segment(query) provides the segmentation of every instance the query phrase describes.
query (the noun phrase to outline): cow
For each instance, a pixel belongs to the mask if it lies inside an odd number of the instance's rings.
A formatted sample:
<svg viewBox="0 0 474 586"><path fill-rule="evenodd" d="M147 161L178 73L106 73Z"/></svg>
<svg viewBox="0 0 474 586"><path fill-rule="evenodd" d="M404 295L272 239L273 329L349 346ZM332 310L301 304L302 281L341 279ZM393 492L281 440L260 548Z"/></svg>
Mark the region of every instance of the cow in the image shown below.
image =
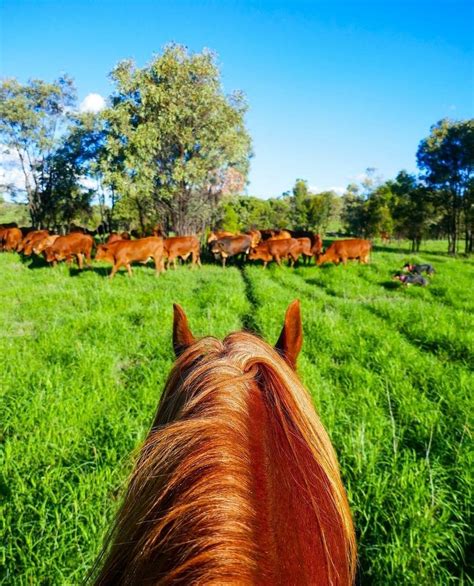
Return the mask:
<svg viewBox="0 0 474 586"><path fill-rule="evenodd" d="M380 236L382 244L385 243L391 243L391 234L387 231L380 231Z"/></svg>
<svg viewBox="0 0 474 586"><path fill-rule="evenodd" d="M237 235L239 236L227 237L219 239L212 243L211 251L214 256L221 259L223 268L225 268L227 258L230 258L239 254L246 255L249 253L252 243L252 237L248 235Z"/></svg>
<svg viewBox="0 0 474 586"><path fill-rule="evenodd" d="M18 252L24 252L28 247L28 255L30 255L32 248L29 247L29 243L37 238L42 238L50 234L48 230L31 230L24 236L18 248Z"/></svg>
<svg viewBox="0 0 474 586"><path fill-rule="evenodd" d="M114 232L108 236L108 237L105 244L107 245L117 241L128 240L130 240L130 234L127 232L123 232L119 234Z"/></svg>
<svg viewBox="0 0 474 586"><path fill-rule="evenodd" d="M262 236L260 231L255 229L253 229L249 231L250 232L245 233L251 237L251 247L253 248L257 246L261 241L262 240Z"/></svg>
<svg viewBox="0 0 474 586"><path fill-rule="evenodd" d="M323 245L321 237L318 233L313 235L312 246L312 254L316 263L323 250Z"/></svg>
<svg viewBox="0 0 474 586"><path fill-rule="evenodd" d="M88 267L91 267L91 253L94 242L93 238L89 235L78 232L74 232L67 235L58 237L51 246L44 249L43 253L46 261L54 266L60 261L66 260L67 264L71 263L73 258L76 257L80 269L83 269L83 262L85 257Z"/></svg>
<svg viewBox="0 0 474 586"><path fill-rule="evenodd" d="M298 259L301 254L305 259L311 259L313 256L313 249L310 238L306 237L302 237L300 238L290 239L296 241L290 245L289 251L289 255L291 266L293 266Z"/></svg>
<svg viewBox="0 0 474 586"><path fill-rule="evenodd" d="M36 255L40 255L45 249L53 245L60 236L58 235L47 235L42 238L37 240L32 243L32 250ZM26 250L25 253L26 255Z"/></svg>
<svg viewBox="0 0 474 586"><path fill-rule="evenodd" d="M47 230L41 231L36 231L30 235L24 238L21 244L21 250L25 256L30 256L34 251L36 254L36 250L39 244L45 240L50 235Z"/></svg>
<svg viewBox="0 0 474 586"><path fill-rule="evenodd" d="M410 285L414 285L427 286L429 281L420 274L399 274L394 276L393 279L399 281L407 287Z"/></svg>
<svg viewBox="0 0 474 586"><path fill-rule="evenodd" d="M435 272L434 266L428 263L426 264L416 264L406 263L402 268L412 274L417 274L421 275L424 271L428 275L433 275Z"/></svg>
<svg viewBox="0 0 474 586"><path fill-rule="evenodd" d="M237 235L233 233L228 231L211 231L208 236L207 240L207 244L210 245L216 241L223 238L232 237L236 236Z"/></svg>
<svg viewBox="0 0 474 586"><path fill-rule="evenodd" d="M281 260L284 259L289 258L293 266L304 249L311 257L311 248L309 240L304 243L300 242L296 239L277 239L270 239L260 243L257 247L252 249L249 254L249 260L262 260L266 269L268 262L274 261L281 267Z"/></svg>
<svg viewBox="0 0 474 586"><path fill-rule="evenodd" d="M17 251L20 244L22 240L22 234L20 229L14 226L13 228L0 229L0 249L10 252L11 251Z"/></svg>
<svg viewBox="0 0 474 586"><path fill-rule="evenodd" d="M164 250L163 254L167 261L167 267L168 269L170 264L172 261L175 271L177 267L177 259L181 258L185 261L191 254L192 260L192 266L196 265L201 266L200 255L200 246L199 239L195 236L186 236L184 237L171 237L164 240Z"/></svg>
<svg viewBox="0 0 474 586"><path fill-rule="evenodd" d="M320 254L316 261L317 266L327 262L333 262L338 265L340 261L345 265L349 259L358 259L360 263L368 264L371 249L371 245L370 241L361 239L336 240L328 247L324 253Z"/></svg>
<svg viewBox="0 0 474 586"><path fill-rule="evenodd" d="M117 241L109 245L99 245L95 259L98 260L105 260L114 264L110 276L111 280L121 266L126 266L130 278L132 275L131 262L147 263L150 258L154 258L156 275L158 277L163 267L163 239L159 237L146 237L135 240L129 240Z"/></svg>

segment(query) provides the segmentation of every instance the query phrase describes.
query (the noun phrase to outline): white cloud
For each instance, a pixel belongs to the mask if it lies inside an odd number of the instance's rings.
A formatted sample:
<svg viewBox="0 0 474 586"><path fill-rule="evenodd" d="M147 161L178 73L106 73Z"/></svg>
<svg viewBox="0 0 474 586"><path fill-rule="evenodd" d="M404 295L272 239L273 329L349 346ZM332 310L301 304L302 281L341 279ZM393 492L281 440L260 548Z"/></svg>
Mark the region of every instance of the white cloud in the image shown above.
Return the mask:
<svg viewBox="0 0 474 586"><path fill-rule="evenodd" d="M88 112L97 113L102 110L106 107L106 103L104 98L100 94L94 93L89 93L80 104L80 112Z"/></svg>
<svg viewBox="0 0 474 586"><path fill-rule="evenodd" d="M320 193L328 191L332 191L336 193L338 195L342 195L346 191L345 187L339 186L322 187L318 185L309 185L309 191L312 193Z"/></svg>
<svg viewBox="0 0 474 586"><path fill-rule="evenodd" d="M25 181L23 172L20 165L20 161L16 152L8 149L5 145L0 145L0 190L2 191L11 187L15 190L23 191L25 188Z"/></svg>

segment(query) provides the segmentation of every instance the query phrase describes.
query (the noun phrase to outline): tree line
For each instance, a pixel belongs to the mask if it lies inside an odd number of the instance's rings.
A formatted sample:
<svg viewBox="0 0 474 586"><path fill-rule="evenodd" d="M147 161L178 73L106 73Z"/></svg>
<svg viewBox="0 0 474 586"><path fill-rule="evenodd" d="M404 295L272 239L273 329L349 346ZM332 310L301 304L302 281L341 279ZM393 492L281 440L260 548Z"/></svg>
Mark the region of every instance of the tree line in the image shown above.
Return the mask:
<svg viewBox="0 0 474 586"><path fill-rule="evenodd" d="M305 180L298 179L291 191L267 200L242 195L245 189L252 152L251 139L245 125L247 102L242 92L224 93L216 58L212 52L191 53L184 47L174 44L168 46L146 66L139 68L130 60L120 62L110 74L114 87L105 109L97 113L78 113L76 91L72 79L65 75L50 83L35 79L23 84L13 78L0 82L0 147L3 151L2 161L13 161L22 173L24 188L19 193L17 184L3 185L1 189L15 200L25 199L31 224L38 228L69 227L73 222L101 224L105 230L136 229L143 233L158 223L177 234L199 232L210 226L236 231L256 227L305 229L324 233L335 226L346 233L370 238L385 232L410 239L415 252L423 239L429 237L447 237L450 253L457 253L461 238L465 243L465 253L473 250L474 212L474 120L456 121L444 119L433 126L428 137L421 141L417 153L419 175L401 171L394 180L382 181L370 168L363 183L349 185L342 197L330 191L313 194Z"/></svg>

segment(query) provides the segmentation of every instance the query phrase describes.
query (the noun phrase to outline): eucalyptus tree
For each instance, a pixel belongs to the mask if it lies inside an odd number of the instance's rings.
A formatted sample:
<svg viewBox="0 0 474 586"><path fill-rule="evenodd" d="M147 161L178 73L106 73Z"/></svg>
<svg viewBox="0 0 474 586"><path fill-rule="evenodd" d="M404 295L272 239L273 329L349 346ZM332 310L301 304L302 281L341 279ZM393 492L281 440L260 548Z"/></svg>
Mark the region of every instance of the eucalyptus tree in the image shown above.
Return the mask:
<svg viewBox="0 0 474 586"><path fill-rule="evenodd" d="M29 214L33 225L40 226L45 223L45 211L49 204L46 200L48 193L43 187L48 181L51 170L52 157L63 136L71 110L75 103L75 90L72 80L66 76L62 76L52 83L34 79L24 84L15 79L7 79L0 82L0 144L3 150L16 156L23 176Z"/></svg>
<svg viewBox="0 0 474 586"><path fill-rule="evenodd" d="M443 210L448 228L448 252L454 255L457 251L457 244L463 228L465 239L465 252L473 252L474 216L474 119L462 121L454 121L445 118L431 127L430 135L420 142L417 154L417 162L427 186L435 190L438 195L437 206Z"/></svg>
<svg viewBox="0 0 474 586"><path fill-rule="evenodd" d="M123 61L116 66L111 75L115 88L110 107L103 112L108 135L107 142L108 153L117 159L112 171L122 199L133 199L137 205L153 203L160 221L167 220L178 235L203 228L208 222L219 199L229 187L228 175L237 174L242 178L238 189L245 185L251 151L250 139L244 121L247 104L241 91L226 95L223 90L215 55L205 49L202 53L191 53L180 45L170 45L146 67L139 68L131 61Z"/></svg>

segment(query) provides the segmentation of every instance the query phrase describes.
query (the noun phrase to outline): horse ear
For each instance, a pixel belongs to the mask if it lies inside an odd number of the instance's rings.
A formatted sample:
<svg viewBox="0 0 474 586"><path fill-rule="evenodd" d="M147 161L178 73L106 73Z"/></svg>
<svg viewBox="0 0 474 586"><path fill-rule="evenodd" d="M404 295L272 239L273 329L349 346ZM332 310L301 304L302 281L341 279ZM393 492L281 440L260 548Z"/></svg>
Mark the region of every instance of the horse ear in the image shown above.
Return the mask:
<svg viewBox="0 0 474 586"><path fill-rule="evenodd" d="M189 328L188 321L185 313L181 306L177 304L173 304L174 313L173 330L173 346L176 357L178 357L191 345L196 341Z"/></svg>
<svg viewBox="0 0 474 586"><path fill-rule="evenodd" d="M288 307L286 313L283 327L279 338L275 347L283 356L292 368L296 369L297 358L301 349L303 341L303 333L300 310L300 304L299 300L294 300Z"/></svg>

